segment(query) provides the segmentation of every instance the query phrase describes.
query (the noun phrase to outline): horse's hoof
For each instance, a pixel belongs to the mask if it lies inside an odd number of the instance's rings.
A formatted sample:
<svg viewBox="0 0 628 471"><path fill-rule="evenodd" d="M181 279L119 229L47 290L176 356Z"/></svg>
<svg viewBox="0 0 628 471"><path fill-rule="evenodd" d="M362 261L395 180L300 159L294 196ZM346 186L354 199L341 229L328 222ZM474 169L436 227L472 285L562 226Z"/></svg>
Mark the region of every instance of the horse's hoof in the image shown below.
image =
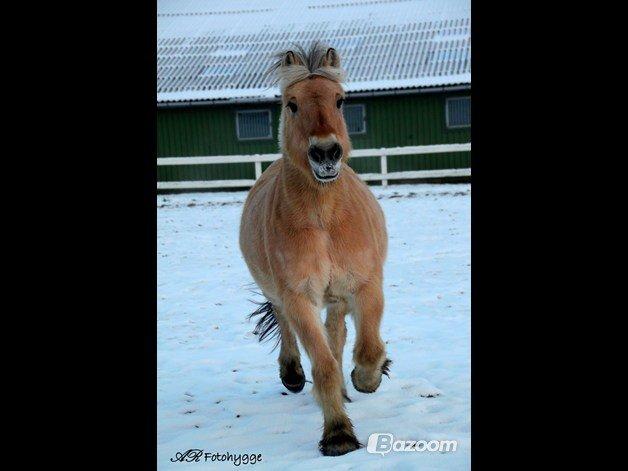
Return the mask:
<svg viewBox="0 0 628 471"><path fill-rule="evenodd" d="M319 451L325 456L340 456L360 448L360 444L356 438L352 431L341 428L338 428L325 435L319 443Z"/></svg>
<svg viewBox="0 0 628 471"><path fill-rule="evenodd" d="M385 375L389 377L389 372L392 361L386 357L379 368L365 368L358 365L351 371L351 380L356 390L363 393L372 393L376 391L380 385L382 380L382 375Z"/></svg>
<svg viewBox="0 0 628 471"><path fill-rule="evenodd" d="M356 379L355 369L354 369L351 374L352 384L353 382L354 387L358 392L367 393L372 393L376 391L379 386L381 382L381 380L373 385L365 386L366 385L361 385Z"/></svg>
<svg viewBox="0 0 628 471"><path fill-rule="evenodd" d="M282 377L282 382L285 387L290 391L294 393L297 393L303 390L305 383L305 377L301 382L294 384L296 383L290 383L285 380Z"/></svg>
<svg viewBox="0 0 628 471"><path fill-rule="evenodd" d="M283 384L288 390L294 393L297 393L303 390L305 383L305 376L302 369L301 365L294 362L291 362L283 366L280 370L280 377Z"/></svg>
<svg viewBox="0 0 628 471"><path fill-rule="evenodd" d="M372 393L376 391L381 383L381 378L382 374L381 371L378 371L373 374L369 375L363 371L357 372L357 368L354 368L351 373L351 379L355 389L360 392L365 393Z"/></svg>

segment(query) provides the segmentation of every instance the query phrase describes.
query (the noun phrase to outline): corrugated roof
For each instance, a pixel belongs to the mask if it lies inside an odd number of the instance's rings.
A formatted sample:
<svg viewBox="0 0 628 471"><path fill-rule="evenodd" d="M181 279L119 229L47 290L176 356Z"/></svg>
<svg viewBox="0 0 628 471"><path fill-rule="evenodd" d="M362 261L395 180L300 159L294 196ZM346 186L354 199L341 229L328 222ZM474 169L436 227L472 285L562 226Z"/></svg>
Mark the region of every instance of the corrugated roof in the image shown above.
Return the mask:
<svg viewBox="0 0 628 471"><path fill-rule="evenodd" d="M339 50L347 75L346 90L350 92L467 84L471 82L470 0L262 0L254 2L242 0L158 0L157 102L257 98L274 98L280 94L265 72L272 60L272 54L295 43L307 45L315 40L321 40Z"/></svg>

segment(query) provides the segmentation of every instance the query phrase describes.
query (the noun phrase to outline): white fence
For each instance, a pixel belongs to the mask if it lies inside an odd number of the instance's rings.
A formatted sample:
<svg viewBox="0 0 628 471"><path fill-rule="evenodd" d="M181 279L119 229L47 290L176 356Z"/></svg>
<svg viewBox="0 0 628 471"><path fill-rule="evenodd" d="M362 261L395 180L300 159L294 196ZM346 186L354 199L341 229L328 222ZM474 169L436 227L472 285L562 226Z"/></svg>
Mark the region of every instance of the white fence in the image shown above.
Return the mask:
<svg viewBox="0 0 628 471"><path fill-rule="evenodd" d="M352 151L351 158L359 158L379 156L381 173L358 174L364 181L374 181L381 180L383 186L387 186L389 180L471 176L471 168L463 168L393 172L387 172L387 156L430 154L456 152L466 152L471 150L471 142L468 143L417 146L371 149L357 149ZM206 189L244 187L251 187L262 174L262 162L271 162L280 158L282 154L255 154L253 155L201 156L193 157L169 157L157 159L157 166L176 165L198 165L236 163L253 163L255 168L255 180L248 179L226 180L157 182L157 190L184 189Z"/></svg>

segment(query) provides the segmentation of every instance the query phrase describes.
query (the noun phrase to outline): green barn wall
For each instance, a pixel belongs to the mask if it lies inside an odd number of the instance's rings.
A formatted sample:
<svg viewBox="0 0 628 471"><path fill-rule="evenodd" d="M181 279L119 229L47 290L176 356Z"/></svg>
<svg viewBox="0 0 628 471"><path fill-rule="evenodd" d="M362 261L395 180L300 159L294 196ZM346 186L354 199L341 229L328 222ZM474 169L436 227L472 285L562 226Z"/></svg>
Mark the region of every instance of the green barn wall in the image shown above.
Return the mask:
<svg viewBox="0 0 628 471"><path fill-rule="evenodd" d="M269 153L278 152L277 133L280 108L278 104L265 105L215 106L180 108L159 108L157 115L157 149L158 157ZM447 129L445 119L445 99L452 96L468 96L470 92L436 93L374 97L347 100L347 104L358 103L366 105L366 134L350 135L354 149L470 142L470 128L458 129ZM254 178L254 168L251 163L184 166L158 166L158 181L198 180ZM470 167L470 152L407 156L393 156L388 158L388 172L397 171ZM236 134L236 111L248 109L271 109L274 135L273 139L238 141ZM350 159L351 166L358 172L380 172L379 157Z"/></svg>

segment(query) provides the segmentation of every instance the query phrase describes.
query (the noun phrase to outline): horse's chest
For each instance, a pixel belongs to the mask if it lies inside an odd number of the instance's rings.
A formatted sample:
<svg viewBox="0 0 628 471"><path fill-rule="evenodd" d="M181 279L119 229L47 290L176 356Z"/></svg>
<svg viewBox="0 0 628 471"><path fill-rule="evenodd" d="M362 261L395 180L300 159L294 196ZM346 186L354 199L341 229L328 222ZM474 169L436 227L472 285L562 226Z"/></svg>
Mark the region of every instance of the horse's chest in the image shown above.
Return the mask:
<svg viewBox="0 0 628 471"><path fill-rule="evenodd" d="M369 269L366 263L365 250L362 248L358 250L351 246L349 241L342 241L331 239L327 252L329 261L328 270L328 281L325 292L326 296L332 298L345 298L352 295L355 292L368 276Z"/></svg>
<svg viewBox="0 0 628 471"><path fill-rule="evenodd" d="M365 278L365 250L356 250L349 240L342 239L333 233L319 230L311 230L302 233L301 243L293 246L291 250L285 251L281 254L282 268L286 276L286 281L291 289L305 293L315 298L322 297L332 302L336 298L345 298L355 292Z"/></svg>

